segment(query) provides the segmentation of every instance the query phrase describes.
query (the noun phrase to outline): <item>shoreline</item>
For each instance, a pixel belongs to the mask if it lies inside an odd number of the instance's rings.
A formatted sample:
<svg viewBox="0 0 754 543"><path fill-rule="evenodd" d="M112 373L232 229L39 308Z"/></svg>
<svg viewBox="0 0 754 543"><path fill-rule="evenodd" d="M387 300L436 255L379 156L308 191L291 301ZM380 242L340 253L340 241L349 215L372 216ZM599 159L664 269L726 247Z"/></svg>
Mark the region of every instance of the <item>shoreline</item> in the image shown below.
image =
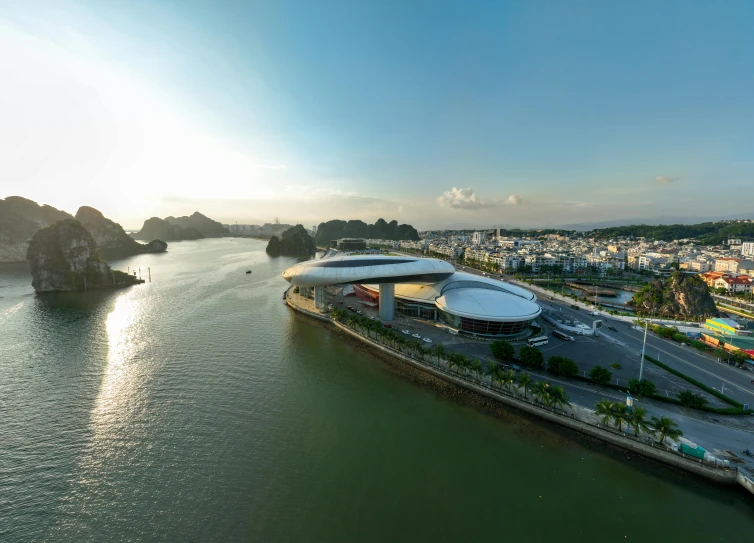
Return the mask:
<svg viewBox="0 0 754 543"><path fill-rule="evenodd" d="M328 331L339 337L346 337L372 358L377 360L382 366L415 384L430 388L445 398L473 407L501 419L513 416L544 428L561 436L607 453L612 457L635 462L636 455L654 469L661 467L677 476L697 475L718 486L740 485L754 494L754 484L735 469L724 470L712 467L644 443L627 438L620 434L577 420L574 415L561 414L543 408L533 403L499 393L487 387L445 374L434 366L427 366L400 353L395 352L326 317L298 306L287 296L292 287L285 292L284 302L295 312L320 323L329 323Z"/></svg>

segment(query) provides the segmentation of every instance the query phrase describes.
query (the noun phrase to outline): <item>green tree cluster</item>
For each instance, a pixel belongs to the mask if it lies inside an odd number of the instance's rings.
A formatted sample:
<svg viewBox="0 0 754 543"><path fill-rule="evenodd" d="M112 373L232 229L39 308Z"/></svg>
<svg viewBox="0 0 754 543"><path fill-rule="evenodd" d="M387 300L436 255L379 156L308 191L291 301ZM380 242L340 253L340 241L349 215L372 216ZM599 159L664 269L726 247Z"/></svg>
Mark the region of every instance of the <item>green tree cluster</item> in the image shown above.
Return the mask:
<svg viewBox="0 0 754 543"><path fill-rule="evenodd" d="M490 349L494 357L498 360L513 360L515 356L515 350L512 344L505 340L495 340L490 345Z"/></svg>
<svg viewBox="0 0 754 543"><path fill-rule="evenodd" d="M548 358L547 365L547 370L558 376L571 378L576 376L579 370L577 364L572 359L557 355L555 355Z"/></svg>
<svg viewBox="0 0 754 543"><path fill-rule="evenodd" d="M612 379L612 372L609 370L598 365L592 368L589 373L590 379L596 383L601 385L605 385L609 383Z"/></svg>
<svg viewBox="0 0 754 543"><path fill-rule="evenodd" d="M530 346L522 346L519 352L519 359L522 364L528 367L535 368L541 368L544 363L544 357L542 353L538 348Z"/></svg>
<svg viewBox="0 0 754 543"><path fill-rule="evenodd" d="M677 394L678 399L683 406L691 408L700 409L704 408L708 403L706 399L702 395L686 390L685 390Z"/></svg>
<svg viewBox="0 0 754 543"><path fill-rule="evenodd" d="M656 385L651 381L645 378L641 380L634 378L629 381L629 391L633 394L638 396L647 398L655 395L657 391Z"/></svg>

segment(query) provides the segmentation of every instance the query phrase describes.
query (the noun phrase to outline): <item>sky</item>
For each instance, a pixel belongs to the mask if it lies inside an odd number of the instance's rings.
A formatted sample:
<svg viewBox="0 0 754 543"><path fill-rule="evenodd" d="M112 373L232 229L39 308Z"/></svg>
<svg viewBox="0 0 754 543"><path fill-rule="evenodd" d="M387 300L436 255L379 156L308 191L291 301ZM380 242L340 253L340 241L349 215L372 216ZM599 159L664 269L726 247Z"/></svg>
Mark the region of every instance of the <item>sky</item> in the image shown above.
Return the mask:
<svg viewBox="0 0 754 543"><path fill-rule="evenodd" d="M200 212L225 223L254 224L274 221L312 225L329 219L396 220L421 228L542 227L616 220L639 222L644 218L700 218L752 214L754 167L754 3L747 1L493 1L390 0L142 1L7 0L0 5L0 197L19 195L75 213L80 205L91 205L127 228L139 228L146 218Z"/></svg>

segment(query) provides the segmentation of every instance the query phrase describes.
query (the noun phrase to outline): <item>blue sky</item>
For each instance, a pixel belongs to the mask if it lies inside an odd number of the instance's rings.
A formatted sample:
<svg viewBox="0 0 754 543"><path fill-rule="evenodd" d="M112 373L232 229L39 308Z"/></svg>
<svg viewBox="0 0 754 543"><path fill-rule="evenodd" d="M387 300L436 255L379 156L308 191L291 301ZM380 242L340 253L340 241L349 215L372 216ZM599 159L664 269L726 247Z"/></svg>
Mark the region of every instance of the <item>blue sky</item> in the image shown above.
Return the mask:
<svg viewBox="0 0 754 543"><path fill-rule="evenodd" d="M274 218L311 224L332 218L395 219L422 227L519 225L540 226L647 217L706 217L749 213L754 174L754 5L750 2L536 2L342 1L190 2L83 2L33 0L0 6L0 69L11 77L0 88L0 169L0 196L19 194L74 211L81 204L93 205L127 226L138 227L147 216L189 213L197 209L223 221L260 222Z"/></svg>

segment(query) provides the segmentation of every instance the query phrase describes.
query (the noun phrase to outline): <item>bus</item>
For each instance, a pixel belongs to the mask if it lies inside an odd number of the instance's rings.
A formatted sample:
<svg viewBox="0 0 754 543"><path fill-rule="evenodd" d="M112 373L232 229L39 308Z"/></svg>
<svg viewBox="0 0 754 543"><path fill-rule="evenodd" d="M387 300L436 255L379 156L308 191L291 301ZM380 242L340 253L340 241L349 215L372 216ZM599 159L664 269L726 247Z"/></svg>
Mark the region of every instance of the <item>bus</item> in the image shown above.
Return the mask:
<svg viewBox="0 0 754 543"><path fill-rule="evenodd" d="M538 346L548 344L549 341L548 336L544 335L528 339L527 341L527 345L531 347L536 346Z"/></svg>
<svg viewBox="0 0 754 543"><path fill-rule="evenodd" d="M565 341L575 341L575 339L571 336L561 331L557 330L553 330L552 334L557 337Z"/></svg>

